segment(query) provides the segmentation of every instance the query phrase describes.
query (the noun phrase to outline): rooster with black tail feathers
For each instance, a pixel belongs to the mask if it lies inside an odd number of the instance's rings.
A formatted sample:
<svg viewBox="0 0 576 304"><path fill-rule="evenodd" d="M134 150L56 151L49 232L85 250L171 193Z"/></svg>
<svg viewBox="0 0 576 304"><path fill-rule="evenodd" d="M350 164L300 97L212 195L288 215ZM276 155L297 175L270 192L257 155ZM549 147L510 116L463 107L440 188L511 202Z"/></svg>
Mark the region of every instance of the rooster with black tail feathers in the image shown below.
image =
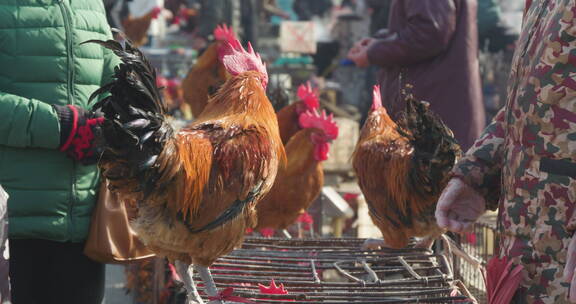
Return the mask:
<svg viewBox="0 0 576 304"><path fill-rule="evenodd" d="M427 102L420 101L410 94L405 94L406 109L395 123L382 105L379 86L375 86L373 104L369 115L363 128L353 156L353 166L357 174L360 186L369 207L369 213L374 223L383 234L384 241L371 240L366 244L368 248L380 246L395 248L407 247L412 237L423 237L424 241L419 244L423 247L430 247L433 241L442 235L444 231L437 226L434 213L438 198L450 178L449 173L462 152L451 131L438 116L432 113Z"/></svg>
<svg viewBox="0 0 576 304"><path fill-rule="evenodd" d="M124 45L114 41L92 41L87 43L97 43L112 50L123 62L116 68L114 80L94 93L93 97L106 93L110 94L95 104L94 109L104 112L105 121L102 127L102 136L105 150L99 164L104 177L108 180L109 186L125 202L134 205L138 213L131 224L143 242L157 254L175 261L182 276L186 280L191 303L203 303L193 283L189 264L193 264L204 282L208 296L217 297L218 292L207 268L218 258L242 243L245 229L256 225L256 204L270 189L274 181L279 163L285 161L285 152L280 138L274 110L265 94L268 78L265 66L250 45L246 51L239 43L228 44L219 50L219 56L231 77L212 98L200 117L185 129L176 132L166 120L164 103L156 83L155 71L142 53L128 42Z"/></svg>

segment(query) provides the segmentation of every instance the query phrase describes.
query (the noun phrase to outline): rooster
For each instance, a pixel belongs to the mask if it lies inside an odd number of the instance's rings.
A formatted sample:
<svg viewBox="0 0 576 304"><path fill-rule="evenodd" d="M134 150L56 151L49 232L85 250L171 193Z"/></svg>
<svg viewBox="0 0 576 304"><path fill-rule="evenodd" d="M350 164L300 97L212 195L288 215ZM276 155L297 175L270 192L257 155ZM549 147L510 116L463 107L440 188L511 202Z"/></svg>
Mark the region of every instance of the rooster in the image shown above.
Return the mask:
<svg viewBox="0 0 576 304"><path fill-rule="evenodd" d="M227 44L237 44L236 47L240 44L231 28L224 25L217 27L214 31L215 40L202 54L198 59L196 63L190 70L182 83L184 101L190 105L192 113L195 118L199 117L209 101L210 96L216 93L218 89L228 78L228 74L223 64L219 59L219 50L225 49Z"/></svg>
<svg viewBox="0 0 576 304"><path fill-rule="evenodd" d="M162 8L158 7L154 7L151 11L144 15L140 17L134 17L130 15L122 21L122 25L126 36L132 41L135 46L140 46L145 45L148 41L148 36L147 38L148 31L153 20L157 19L162 12Z"/></svg>
<svg viewBox="0 0 576 304"><path fill-rule="evenodd" d="M218 294L208 268L217 258L228 253L242 242L245 229L256 225L256 203L271 189L279 164L285 160L285 152L280 139L276 117L272 106L264 93L268 79L266 69L258 54L249 46L247 51L239 45L228 44L221 51L222 62L232 76L215 95L203 113L193 124L177 132L166 121L164 104L156 84L155 71L141 52L127 43L124 47L116 41L92 41L112 50L122 61L115 73L115 80L96 91L92 97L107 92L111 95L94 104L94 109L102 111L106 120L101 129L105 151L99 164L102 173L109 181L110 189L118 194L122 200L136 205L137 215L131 224L143 242L158 255L174 261L186 282L189 294L197 303L202 303L186 264L193 264L204 282L208 294L215 298Z"/></svg>
<svg viewBox="0 0 576 304"><path fill-rule="evenodd" d="M322 164L328 157L330 142L336 139L338 135L338 127L334 121L332 115L328 116L324 112L320 115L316 109L300 114L299 123L301 130L292 136L285 147L288 160L287 167L280 167L276 180L272 189L257 206L258 220L257 229L270 228L280 230L285 229L296 221L299 216L304 212L319 195L324 182L324 178Z"/></svg>
<svg viewBox="0 0 576 304"><path fill-rule="evenodd" d="M366 246L382 245L392 248L405 248L412 237L425 237L419 245L423 247L430 247L435 239L442 235L444 231L437 226L434 214L437 201L441 192L448 182L450 172L461 152L452 132L435 114L430 111L428 103L416 100L411 94L406 95L406 109L397 122L393 121L382 104L379 86L375 86L371 111L363 128L353 156L353 166L358 178L360 187L366 199L372 220L382 233L384 238L383 242L368 242Z"/></svg>
<svg viewBox="0 0 576 304"><path fill-rule="evenodd" d="M291 137L301 129L299 123L300 115L309 110L319 109L318 91L312 89L310 82L305 85L302 85L298 88L297 95L300 100L289 105L281 109L277 114L278 121L280 129L280 134L283 144L286 145Z"/></svg>

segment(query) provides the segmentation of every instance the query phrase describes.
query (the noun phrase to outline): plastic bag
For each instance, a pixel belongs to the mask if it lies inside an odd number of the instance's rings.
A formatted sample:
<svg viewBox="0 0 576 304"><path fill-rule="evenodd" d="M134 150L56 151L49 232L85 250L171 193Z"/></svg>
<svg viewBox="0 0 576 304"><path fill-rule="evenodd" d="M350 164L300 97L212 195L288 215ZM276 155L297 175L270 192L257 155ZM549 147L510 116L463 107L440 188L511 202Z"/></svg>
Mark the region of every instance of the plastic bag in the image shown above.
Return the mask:
<svg viewBox="0 0 576 304"><path fill-rule="evenodd" d="M8 195L0 185L0 303L6 304L10 302L10 295L9 272L9 259L8 236L8 220L7 207Z"/></svg>

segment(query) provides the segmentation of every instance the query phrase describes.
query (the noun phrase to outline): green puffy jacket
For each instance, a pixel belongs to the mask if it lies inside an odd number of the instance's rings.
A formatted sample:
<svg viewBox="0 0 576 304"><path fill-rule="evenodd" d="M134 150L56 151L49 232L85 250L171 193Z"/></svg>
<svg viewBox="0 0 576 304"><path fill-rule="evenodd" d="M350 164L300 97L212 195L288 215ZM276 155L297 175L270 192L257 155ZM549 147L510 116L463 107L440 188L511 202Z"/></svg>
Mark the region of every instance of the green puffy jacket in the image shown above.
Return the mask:
<svg viewBox="0 0 576 304"><path fill-rule="evenodd" d="M58 151L60 126L56 113L51 105L62 105L71 104L88 109L88 98L99 87L110 80L117 57L96 44L79 45L89 39L109 39L111 35L101 0L2 0L0 6L0 183L10 195L9 206L9 233L11 238L28 239L43 239L65 242L81 242L86 238L99 183L99 175L96 167L80 165Z"/></svg>

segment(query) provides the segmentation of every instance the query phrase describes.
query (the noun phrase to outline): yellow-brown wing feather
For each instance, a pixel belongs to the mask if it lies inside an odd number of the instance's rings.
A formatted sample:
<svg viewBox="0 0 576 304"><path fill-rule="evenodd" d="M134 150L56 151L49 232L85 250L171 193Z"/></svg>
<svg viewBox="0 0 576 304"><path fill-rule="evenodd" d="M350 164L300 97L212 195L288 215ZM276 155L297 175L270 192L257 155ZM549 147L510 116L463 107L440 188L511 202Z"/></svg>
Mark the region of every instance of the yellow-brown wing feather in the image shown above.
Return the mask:
<svg viewBox="0 0 576 304"><path fill-rule="evenodd" d="M271 190L262 200L257 206L258 214L258 222L257 229L267 228L284 229L294 223L303 210L308 209L313 201L319 196L323 183L324 177L321 163L315 159L313 153L314 145L310 139L310 135L313 129L303 129L296 133L290 140L286 146L286 151L288 159L288 163L286 167L280 166L277 177Z"/></svg>

